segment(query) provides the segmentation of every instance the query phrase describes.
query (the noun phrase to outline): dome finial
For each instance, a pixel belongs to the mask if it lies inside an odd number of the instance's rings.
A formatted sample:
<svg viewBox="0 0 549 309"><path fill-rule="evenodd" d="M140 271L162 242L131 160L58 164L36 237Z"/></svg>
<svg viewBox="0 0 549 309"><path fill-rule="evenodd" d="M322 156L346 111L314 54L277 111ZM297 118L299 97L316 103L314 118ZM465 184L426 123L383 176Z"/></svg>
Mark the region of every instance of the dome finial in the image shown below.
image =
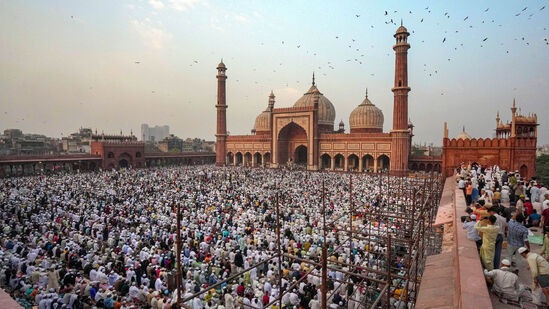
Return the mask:
<svg viewBox="0 0 549 309"><path fill-rule="evenodd" d="M403 26L403 19L401 17L401 26Z"/></svg>
<svg viewBox="0 0 549 309"><path fill-rule="evenodd" d="M315 86L315 74L313 70L312 81L312 85Z"/></svg>
<svg viewBox="0 0 549 309"><path fill-rule="evenodd" d="M368 88L366 87L365 93L365 97L368 98Z"/></svg>

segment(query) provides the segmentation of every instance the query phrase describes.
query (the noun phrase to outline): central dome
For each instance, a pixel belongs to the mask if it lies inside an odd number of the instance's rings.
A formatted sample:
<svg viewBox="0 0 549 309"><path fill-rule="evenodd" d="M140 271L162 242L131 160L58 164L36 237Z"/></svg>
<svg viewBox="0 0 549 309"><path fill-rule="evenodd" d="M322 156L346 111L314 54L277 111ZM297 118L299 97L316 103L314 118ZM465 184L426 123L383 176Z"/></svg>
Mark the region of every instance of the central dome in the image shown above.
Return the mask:
<svg viewBox="0 0 549 309"><path fill-rule="evenodd" d="M382 111L371 102L366 95L366 97L359 106L356 107L352 112L349 118L349 121L351 133L381 133L383 129L384 117Z"/></svg>
<svg viewBox="0 0 549 309"><path fill-rule="evenodd" d="M319 121L319 125L331 128L332 131L334 123L336 114L335 109L332 103L321 93L318 90L314 83L307 92L299 99L295 103L292 107L312 107L314 104L314 93L318 92L319 94L319 112L318 117Z"/></svg>

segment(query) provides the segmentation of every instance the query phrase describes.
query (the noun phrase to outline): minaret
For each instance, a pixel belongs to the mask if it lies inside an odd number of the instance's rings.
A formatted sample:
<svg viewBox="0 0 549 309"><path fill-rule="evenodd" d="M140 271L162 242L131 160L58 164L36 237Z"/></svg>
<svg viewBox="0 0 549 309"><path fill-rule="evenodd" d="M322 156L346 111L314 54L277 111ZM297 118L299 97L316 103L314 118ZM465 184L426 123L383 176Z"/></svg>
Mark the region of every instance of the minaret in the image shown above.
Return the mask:
<svg viewBox="0 0 549 309"><path fill-rule="evenodd" d="M268 110L272 112L273 108L274 108L275 100L275 96L272 90L271 91L271 92L269 96L268 106Z"/></svg>
<svg viewBox="0 0 549 309"><path fill-rule="evenodd" d="M515 99L513 99L513 104L511 108L512 114L511 132L511 137L515 137L516 135L516 113L517 109L516 106Z"/></svg>
<svg viewBox="0 0 549 309"><path fill-rule="evenodd" d="M319 156L319 147L320 133L318 124L319 118L319 98L321 94L319 90L316 87L313 93L313 145L309 148L312 148L312 151L308 149L308 170L318 170ZM312 84L315 85L315 78L313 72L313 79Z"/></svg>
<svg viewBox="0 0 549 309"><path fill-rule="evenodd" d="M406 28L401 24L394 35L396 42L392 49L395 51L395 74L394 87L391 89L394 94L393 123L393 128L391 132L392 142L390 169L393 174L400 175L406 175L408 168L408 159L410 151L410 133L408 129L408 93L411 89L408 85L407 58L407 52L410 47L407 41L408 36L410 35Z"/></svg>
<svg viewBox="0 0 549 309"><path fill-rule="evenodd" d="M217 102L216 106L217 112L217 120L216 143L216 166L224 166L226 163L226 141L227 137L226 120L226 111L227 107L226 102L226 81L227 77L225 74L226 68L222 59L217 68L218 72L217 77L218 82L217 89Z"/></svg>

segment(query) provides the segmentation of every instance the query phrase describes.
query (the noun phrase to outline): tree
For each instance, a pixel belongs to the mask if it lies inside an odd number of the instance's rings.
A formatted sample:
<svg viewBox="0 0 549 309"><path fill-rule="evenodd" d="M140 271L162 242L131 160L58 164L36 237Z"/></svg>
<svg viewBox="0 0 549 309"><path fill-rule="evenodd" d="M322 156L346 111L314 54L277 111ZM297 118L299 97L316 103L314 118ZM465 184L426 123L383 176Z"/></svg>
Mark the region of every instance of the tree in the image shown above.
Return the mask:
<svg viewBox="0 0 549 309"><path fill-rule="evenodd" d="M536 178L540 181L546 185L549 183L549 155L545 154L542 155L536 158Z"/></svg>

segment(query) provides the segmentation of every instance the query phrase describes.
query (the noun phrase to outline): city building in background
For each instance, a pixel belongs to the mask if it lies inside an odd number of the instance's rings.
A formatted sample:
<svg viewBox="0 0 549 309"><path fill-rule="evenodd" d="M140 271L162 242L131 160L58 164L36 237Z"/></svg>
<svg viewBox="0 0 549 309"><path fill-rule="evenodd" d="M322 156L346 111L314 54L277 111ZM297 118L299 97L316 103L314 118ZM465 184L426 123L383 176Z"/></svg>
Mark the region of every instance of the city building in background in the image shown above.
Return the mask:
<svg viewBox="0 0 549 309"><path fill-rule="evenodd" d="M203 139L197 138L188 138L184 140L172 134L169 136L162 140L157 143L155 143L159 151L167 153L168 152L174 153L185 152L212 152L215 142L211 141L209 142Z"/></svg>
<svg viewBox="0 0 549 309"><path fill-rule="evenodd" d="M171 135L167 137L157 143L158 145L158 149L162 152L181 152L183 151L183 147L184 141L180 138L172 134L169 134Z"/></svg>
<svg viewBox="0 0 549 309"><path fill-rule="evenodd" d="M3 135L0 135L0 155L50 155L59 153L61 151L60 142L58 139L52 138L39 134L25 134L19 129L5 129Z"/></svg>
<svg viewBox="0 0 549 309"><path fill-rule="evenodd" d="M158 142L170 136L169 130L169 126L167 125L157 126L151 127L147 124L142 124L141 127L141 140L147 142L151 141L154 142Z"/></svg>
<svg viewBox="0 0 549 309"><path fill-rule="evenodd" d="M36 134L25 134L19 129L7 129L0 137L0 177L45 174L63 172L106 170L125 168L138 168L177 165L214 164L215 160L215 154L213 150L215 142L196 138L188 138L184 140L172 135L160 142L140 142L131 130L129 135L98 133L89 128L80 128L78 131L60 139L52 138Z"/></svg>

